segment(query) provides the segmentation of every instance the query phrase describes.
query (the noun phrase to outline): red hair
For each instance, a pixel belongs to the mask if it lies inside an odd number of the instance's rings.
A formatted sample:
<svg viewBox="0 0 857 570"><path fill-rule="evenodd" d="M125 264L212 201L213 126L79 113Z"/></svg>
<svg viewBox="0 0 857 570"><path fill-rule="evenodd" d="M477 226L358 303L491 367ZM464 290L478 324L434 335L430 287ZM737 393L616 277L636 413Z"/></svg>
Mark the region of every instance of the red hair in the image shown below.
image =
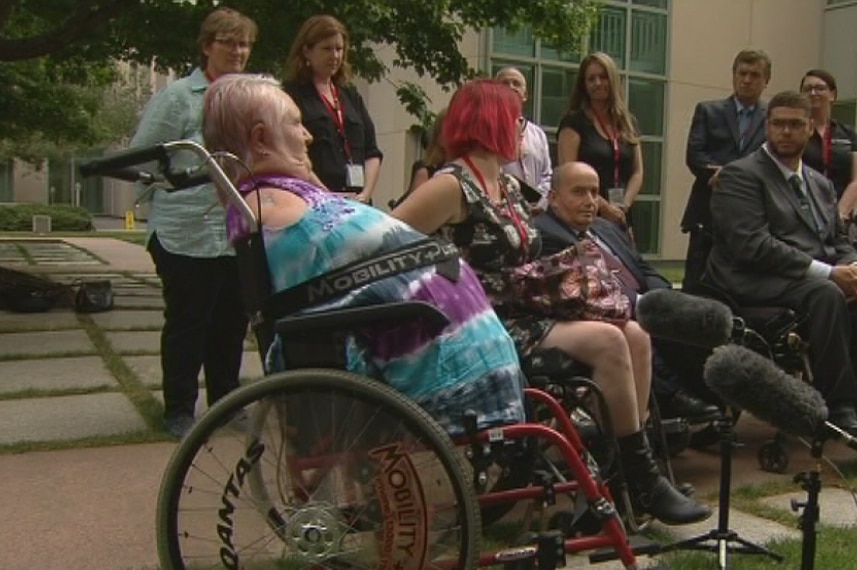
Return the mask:
<svg viewBox="0 0 857 570"><path fill-rule="evenodd" d="M517 156L519 145L519 132L518 123L521 113L521 102L519 97L514 91L504 84L495 80L480 79L464 83L453 96L447 111L443 126L442 139L448 160L455 159L481 148L499 156L503 162L511 161Z"/></svg>

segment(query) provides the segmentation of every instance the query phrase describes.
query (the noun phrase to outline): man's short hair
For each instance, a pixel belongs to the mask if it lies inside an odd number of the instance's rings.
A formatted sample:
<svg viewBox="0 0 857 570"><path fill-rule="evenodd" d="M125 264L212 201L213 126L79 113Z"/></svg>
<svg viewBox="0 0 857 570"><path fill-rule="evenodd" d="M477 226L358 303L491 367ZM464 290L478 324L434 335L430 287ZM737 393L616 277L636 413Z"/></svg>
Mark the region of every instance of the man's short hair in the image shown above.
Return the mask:
<svg viewBox="0 0 857 570"><path fill-rule="evenodd" d="M764 50L758 49L743 49L734 57L732 69L733 74L736 72L740 64L754 64L760 61L764 62L765 66L764 73L766 80L770 80L772 63L769 55Z"/></svg>
<svg viewBox="0 0 857 570"><path fill-rule="evenodd" d="M774 95L768 103L767 110L767 116L769 119L774 109L780 107L799 109L803 110L808 117L811 113L811 104L809 98L804 94L793 91L784 91Z"/></svg>

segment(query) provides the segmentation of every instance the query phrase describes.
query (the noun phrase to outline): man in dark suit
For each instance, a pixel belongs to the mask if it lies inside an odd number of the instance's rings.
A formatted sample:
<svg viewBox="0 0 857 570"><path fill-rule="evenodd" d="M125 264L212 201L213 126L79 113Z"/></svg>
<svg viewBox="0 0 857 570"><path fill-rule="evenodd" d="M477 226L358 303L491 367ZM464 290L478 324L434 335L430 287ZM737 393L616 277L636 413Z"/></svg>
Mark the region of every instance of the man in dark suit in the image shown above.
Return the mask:
<svg viewBox="0 0 857 570"><path fill-rule="evenodd" d="M766 106L760 98L770 79L771 63L769 56L761 50L741 50L733 60L733 94L726 99L701 102L696 106L687 141L686 164L696 178L681 222L682 232L690 234L685 265L685 274L682 287L685 292L694 292L698 287L711 247L711 216L710 201L711 191L723 166L758 149L765 140L764 125Z"/></svg>
<svg viewBox="0 0 857 570"><path fill-rule="evenodd" d="M857 379L854 368L855 338L853 331L857 295L857 252L850 244L837 214L836 195L832 184L819 173L801 163L801 155L814 128L810 116L810 104L806 96L793 92L783 92L772 98L767 108L766 131L767 142L757 151L724 167L712 197L714 244L707 266L705 280L729 292L739 303L790 307L803 317L800 334L808 341L813 381L828 403L831 421L857 435L857 415L853 406L857 400Z"/></svg>
<svg viewBox="0 0 857 570"><path fill-rule="evenodd" d="M613 223L597 216L599 189L598 175L593 168L583 162L570 162L557 167L553 172L551 189L548 195L548 209L535 218L535 224L542 236L542 255L550 255L578 242L582 234L586 234L598 244L609 267L614 270L624 286L624 292L631 300L633 305L638 295L650 290L671 287L671 283L648 264L632 246L626 233ZM653 354L653 386L663 417L683 417L694 423L708 421L718 414L717 407L706 403L684 390L676 377L658 355L656 342Z"/></svg>

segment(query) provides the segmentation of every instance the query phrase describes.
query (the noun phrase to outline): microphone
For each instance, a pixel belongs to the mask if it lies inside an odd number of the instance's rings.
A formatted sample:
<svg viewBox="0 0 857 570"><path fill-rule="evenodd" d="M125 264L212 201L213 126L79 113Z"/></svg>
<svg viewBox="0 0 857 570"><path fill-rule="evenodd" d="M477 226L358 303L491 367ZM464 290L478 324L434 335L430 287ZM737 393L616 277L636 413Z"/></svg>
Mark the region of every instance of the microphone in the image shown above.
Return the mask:
<svg viewBox="0 0 857 570"><path fill-rule="evenodd" d="M852 449L857 450L857 439L828 420L828 409L822 395L810 385L784 372L773 364L770 360L747 348L735 345L717 347L705 363L703 377L708 387L730 405L746 411L786 433L811 439L831 437L840 441Z"/></svg>
<svg viewBox="0 0 857 570"><path fill-rule="evenodd" d="M636 308L636 320L652 337L707 349L722 345L730 340L734 322L731 310L721 302L711 299L695 296L669 289L657 289L645 293L639 298Z"/></svg>

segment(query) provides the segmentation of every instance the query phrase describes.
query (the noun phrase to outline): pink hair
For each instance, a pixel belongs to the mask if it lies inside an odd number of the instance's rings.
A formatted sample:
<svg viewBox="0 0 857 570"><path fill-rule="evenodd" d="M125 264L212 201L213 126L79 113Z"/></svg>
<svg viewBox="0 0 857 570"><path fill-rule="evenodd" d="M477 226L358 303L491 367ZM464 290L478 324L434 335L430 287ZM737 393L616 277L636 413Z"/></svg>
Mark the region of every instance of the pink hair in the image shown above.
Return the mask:
<svg viewBox="0 0 857 570"><path fill-rule="evenodd" d="M517 156L519 141L518 121L521 113L521 102L516 93L503 83L489 79L479 79L464 84L454 95L448 108L443 127L442 136L443 145L449 159L458 158L476 149L481 148L499 156L503 162L512 160Z"/></svg>

